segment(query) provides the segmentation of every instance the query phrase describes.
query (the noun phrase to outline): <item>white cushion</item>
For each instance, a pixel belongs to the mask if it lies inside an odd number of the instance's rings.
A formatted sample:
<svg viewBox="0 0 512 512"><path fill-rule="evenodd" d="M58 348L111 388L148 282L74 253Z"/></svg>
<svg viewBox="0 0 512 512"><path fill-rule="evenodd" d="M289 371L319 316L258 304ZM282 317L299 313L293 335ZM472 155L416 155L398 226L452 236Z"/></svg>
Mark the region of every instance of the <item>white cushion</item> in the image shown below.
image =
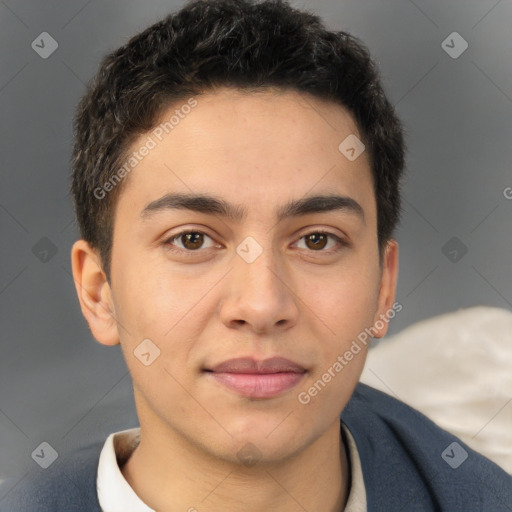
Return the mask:
<svg viewBox="0 0 512 512"><path fill-rule="evenodd" d="M479 306L448 313L421 321L382 341L376 346L371 348L360 381L398 398L423 413L442 428L452 433L473 448L512 474L512 313L504 309Z"/></svg>

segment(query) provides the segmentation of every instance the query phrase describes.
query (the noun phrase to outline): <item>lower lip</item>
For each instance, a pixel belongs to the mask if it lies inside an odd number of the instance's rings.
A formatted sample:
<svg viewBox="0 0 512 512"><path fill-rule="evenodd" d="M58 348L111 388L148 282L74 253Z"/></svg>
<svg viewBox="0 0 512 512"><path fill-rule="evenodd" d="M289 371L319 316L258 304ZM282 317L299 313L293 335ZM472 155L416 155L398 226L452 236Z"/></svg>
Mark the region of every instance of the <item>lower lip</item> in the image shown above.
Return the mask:
<svg viewBox="0 0 512 512"><path fill-rule="evenodd" d="M306 373L287 372L268 374L245 374L209 372L212 377L225 386L243 396L251 398L266 398L273 397L297 385Z"/></svg>

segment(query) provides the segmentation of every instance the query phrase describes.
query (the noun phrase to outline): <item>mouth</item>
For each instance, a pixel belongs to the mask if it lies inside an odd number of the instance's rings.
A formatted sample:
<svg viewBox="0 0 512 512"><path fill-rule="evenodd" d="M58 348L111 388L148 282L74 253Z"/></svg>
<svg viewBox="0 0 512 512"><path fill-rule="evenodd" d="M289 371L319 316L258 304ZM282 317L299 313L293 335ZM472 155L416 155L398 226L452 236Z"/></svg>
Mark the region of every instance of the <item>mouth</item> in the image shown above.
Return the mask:
<svg viewBox="0 0 512 512"><path fill-rule="evenodd" d="M270 398L275 397L296 386L304 377L307 371L304 367L287 359L279 357L275 357L264 360L258 360L251 358L243 358L231 359L215 366L203 370L207 375L221 385L242 396L249 398Z"/></svg>

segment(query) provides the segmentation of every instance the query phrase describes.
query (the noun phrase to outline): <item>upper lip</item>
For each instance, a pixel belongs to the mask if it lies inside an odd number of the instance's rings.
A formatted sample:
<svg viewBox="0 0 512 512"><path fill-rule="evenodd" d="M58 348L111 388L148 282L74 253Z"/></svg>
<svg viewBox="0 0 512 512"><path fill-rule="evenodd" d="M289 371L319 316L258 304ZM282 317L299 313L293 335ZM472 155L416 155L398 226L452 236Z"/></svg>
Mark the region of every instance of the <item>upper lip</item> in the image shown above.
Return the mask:
<svg viewBox="0 0 512 512"><path fill-rule="evenodd" d="M211 368L206 368L206 370L221 373L259 374L268 374L284 372L305 373L305 368L292 361L282 357L273 357L265 360L259 360L252 358L236 358L225 361Z"/></svg>

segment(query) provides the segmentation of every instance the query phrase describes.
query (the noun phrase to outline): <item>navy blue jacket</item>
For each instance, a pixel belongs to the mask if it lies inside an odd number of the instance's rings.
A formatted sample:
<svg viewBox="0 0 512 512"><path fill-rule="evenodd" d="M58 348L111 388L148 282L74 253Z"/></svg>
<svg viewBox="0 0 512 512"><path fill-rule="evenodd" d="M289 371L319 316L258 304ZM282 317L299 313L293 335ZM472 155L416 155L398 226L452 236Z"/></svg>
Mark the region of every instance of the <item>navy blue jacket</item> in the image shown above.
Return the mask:
<svg viewBox="0 0 512 512"><path fill-rule="evenodd" d="M354 393L340 417L351 432L358 447L366 491L368 512L512 512L512 477L488 459L472 450L459 439L440 428L422 414L398 400L359 382ZM96 491L97 468L103 441L77 450L60 462L58 460L47 469L31 473L0 500L0 512L101 512Z"/></svg>

